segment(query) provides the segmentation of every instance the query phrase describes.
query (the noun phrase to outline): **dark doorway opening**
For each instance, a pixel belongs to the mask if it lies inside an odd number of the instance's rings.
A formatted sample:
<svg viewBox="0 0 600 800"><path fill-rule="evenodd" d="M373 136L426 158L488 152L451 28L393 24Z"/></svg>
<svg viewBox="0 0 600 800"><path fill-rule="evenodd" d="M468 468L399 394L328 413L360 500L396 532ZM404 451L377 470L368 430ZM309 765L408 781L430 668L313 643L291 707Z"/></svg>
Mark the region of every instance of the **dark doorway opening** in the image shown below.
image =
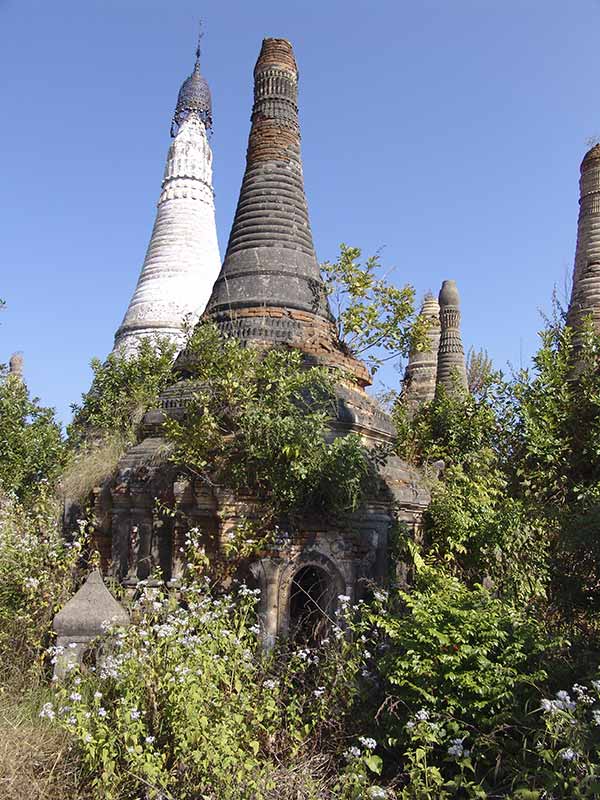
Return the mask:
<svg viewBox="0 0 600 800"><path fill-rule="evenodd" d="M326 637L329 629L332 600L332 589L330 579L326 572L318 567L310 565L302 568L297 572L292 581L290 597L290 635L297 642L311 646L318 644L322 639Z"/></svg>

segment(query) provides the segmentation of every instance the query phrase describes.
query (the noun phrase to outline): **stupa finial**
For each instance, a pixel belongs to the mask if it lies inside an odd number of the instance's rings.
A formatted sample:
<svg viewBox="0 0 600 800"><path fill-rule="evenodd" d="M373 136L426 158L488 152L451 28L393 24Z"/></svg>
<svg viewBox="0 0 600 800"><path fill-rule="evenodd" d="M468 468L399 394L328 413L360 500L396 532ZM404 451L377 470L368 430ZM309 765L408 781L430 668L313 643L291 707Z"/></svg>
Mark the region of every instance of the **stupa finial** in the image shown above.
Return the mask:
<svg viewBox="0 0 600 800"><path fill-rule="evenodd" d="M200 72L201 46L201 41L204 36L202 18L199 21L198 37L197 39L196 54L195 71Z"/></svg>
<svg viewBox="0 0 600 800"><path fill-rule="evenodd" d="M202 76L200 67L201 43L204 33L202 27L202 21L200 21L199 31L197 40L195 65L192 74L185 80L180 89L171 126L171 136L176 136L183 122L192 113L196 114L203 122L207 130L212 129L212 102L210 90L206 79Z"/></svg>

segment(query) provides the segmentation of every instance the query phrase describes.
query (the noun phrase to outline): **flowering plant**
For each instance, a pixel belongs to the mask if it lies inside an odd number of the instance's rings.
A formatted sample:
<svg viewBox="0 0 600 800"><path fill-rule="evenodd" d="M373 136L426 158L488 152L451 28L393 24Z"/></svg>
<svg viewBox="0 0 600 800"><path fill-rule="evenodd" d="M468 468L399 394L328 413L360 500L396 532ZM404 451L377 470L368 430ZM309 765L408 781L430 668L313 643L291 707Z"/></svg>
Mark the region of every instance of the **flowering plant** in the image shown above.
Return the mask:
<svg viewBox="0 0 600 800"><path fill-rule="evenodd" d="M57 688L54 701L43 706L41 715L69 730L76 739L85 768L92 774L96 794L104 800L134 798L190 800L199 796L224 800L257 799L275 791L277 769L336 732L354 697L358 674L364 667L363 646L347 641L340 618L333 622L330 642L320 649L283 644L267 653L260 644L260 621L256 612L259 591L243 585L224 595L212 590L208 579L192 575L176 597L156 585L145 583L132 609L132 625L126 629L108 628L95 666L70 669L65 682Z"/></svg>

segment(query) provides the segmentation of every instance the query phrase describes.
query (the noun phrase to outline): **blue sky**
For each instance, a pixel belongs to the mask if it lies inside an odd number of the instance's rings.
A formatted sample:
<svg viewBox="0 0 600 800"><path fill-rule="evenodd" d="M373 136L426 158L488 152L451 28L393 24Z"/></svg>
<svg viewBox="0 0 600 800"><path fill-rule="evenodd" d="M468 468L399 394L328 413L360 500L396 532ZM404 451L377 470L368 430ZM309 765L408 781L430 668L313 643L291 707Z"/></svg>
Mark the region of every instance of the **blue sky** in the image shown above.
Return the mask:
<svg viewBox="0 0 600 800"><path fill-rule="evenodd" d="M106 356L136 282L151 230L169 138L169 125L179 86L193 66L197 17L205 18L203 67L212 89L214 109L214 177L219 238L223 255L242 177L252 98L252 69L264 35L290 38L300 67L300 103L306 188L319 260L334 259L342 240L370 254L383 247L382 259L398 283L412 282L418 293L437 289L444 278L455 278L462 294L464 344L485 347L498 366L525 363L535 348L540 308L548 308L555 283L563 293L572 268L576 230L579 164L589 138L600 134L597 51L600 0L464 0L294 1L99 0L43 2L0 0L0 72L2 76L0 294L9 305L0 318L0 362L16 350L24 351L26 379L32 391L67 420L70 406L90 384L89 358ZM400 379L391 369L383 376L389 385Z"/></svg>

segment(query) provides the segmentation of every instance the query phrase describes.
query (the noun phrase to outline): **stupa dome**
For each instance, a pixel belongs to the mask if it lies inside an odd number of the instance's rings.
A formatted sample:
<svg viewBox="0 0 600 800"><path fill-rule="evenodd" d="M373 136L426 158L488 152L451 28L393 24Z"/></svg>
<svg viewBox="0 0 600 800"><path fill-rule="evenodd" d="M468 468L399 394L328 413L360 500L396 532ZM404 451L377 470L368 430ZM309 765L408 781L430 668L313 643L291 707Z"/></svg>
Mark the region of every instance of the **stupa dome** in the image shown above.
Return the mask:
<svg viewBox="0 0 600 800"><path fill-rule="evenodd" d="M460 300L458 291L455 280L444 280L442 286L439 296L439 302L440 306L448 306L446 305L460 306Z"/></svg>
<svg viewBox="0 0 600 800"><path fill-rule="evenodd" d="M201 73L200 66L200 47L198 46L196 53L196 60L193 72L183 83L179 91L171 132L172 135L176 135L178 128L191 112L197 114L203 121L207 129L212 128L212 102L210 89L208 83Z"/></svg>

